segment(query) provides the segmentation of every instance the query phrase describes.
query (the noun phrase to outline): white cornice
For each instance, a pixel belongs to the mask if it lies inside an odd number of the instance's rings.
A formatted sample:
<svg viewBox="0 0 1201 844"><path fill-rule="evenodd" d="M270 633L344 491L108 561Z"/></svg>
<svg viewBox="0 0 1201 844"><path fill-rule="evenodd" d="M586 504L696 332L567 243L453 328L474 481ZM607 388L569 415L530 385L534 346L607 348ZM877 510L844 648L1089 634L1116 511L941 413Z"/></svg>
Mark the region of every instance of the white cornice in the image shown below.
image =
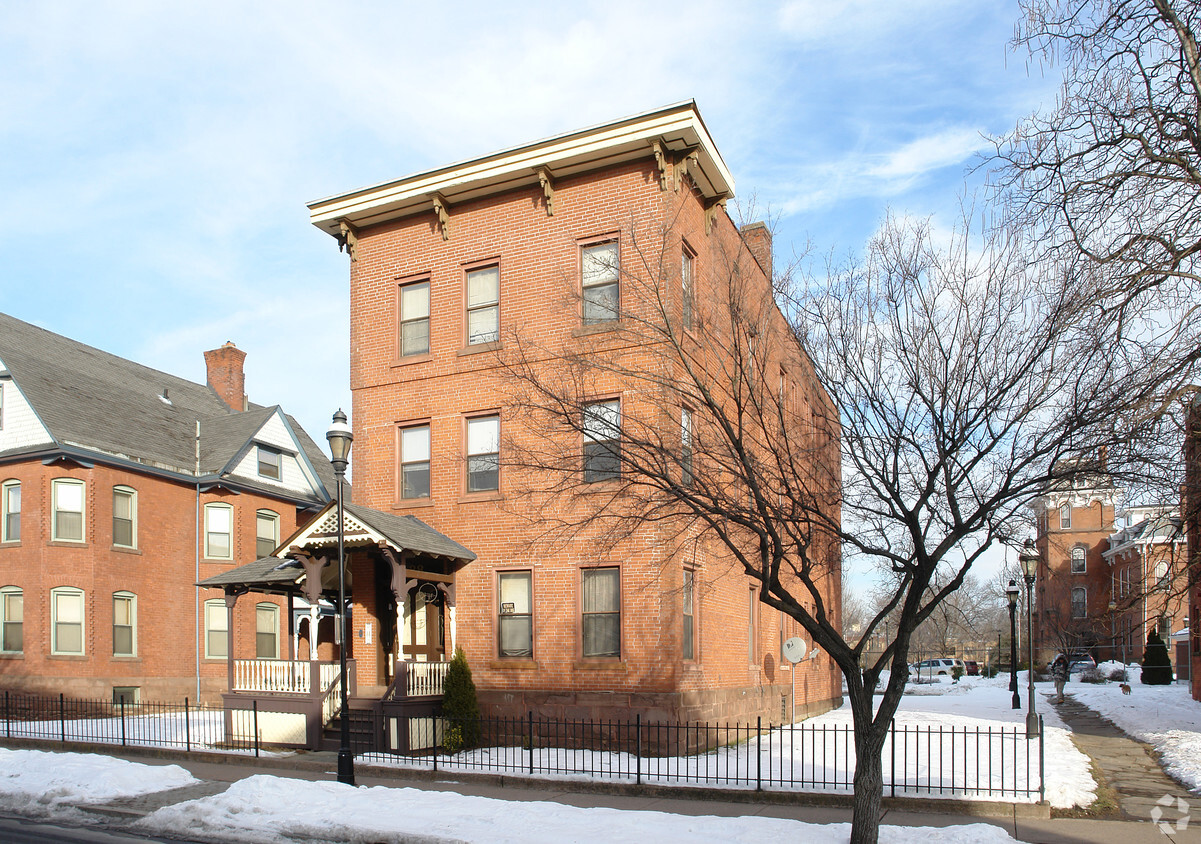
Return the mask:
<svg viewBox="0 0 1201 844"><path fill-rule="evenodd" d="M451 205L516 188L540 185L539 169L557 179L615 164L654 156L653 143L658 142L671 154L695 150L697 166L688 170L701 192L708 198L715 200L733 196L734 182L708 132L694 101L689 101L592 128L577 131L392 181L308 203L311 223L331 235L339 236L342 221L359 228L432 210L435 194Z"/></svg>

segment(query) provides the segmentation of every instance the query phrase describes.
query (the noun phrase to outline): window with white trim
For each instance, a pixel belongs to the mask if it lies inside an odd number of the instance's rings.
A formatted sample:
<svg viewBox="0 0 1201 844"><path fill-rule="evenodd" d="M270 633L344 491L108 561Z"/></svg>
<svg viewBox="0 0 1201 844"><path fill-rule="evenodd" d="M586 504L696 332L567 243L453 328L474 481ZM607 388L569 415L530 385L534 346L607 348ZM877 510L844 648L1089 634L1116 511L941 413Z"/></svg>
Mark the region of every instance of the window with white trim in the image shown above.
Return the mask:
<svg viewBox="0 0 1201 844"><path fill-rule="evenodd" d="M256 517L256 558L260 559L270 556L278 546L280 541L279 532L279 514L267 509L257 510Z"/></svg>
<svg viewBox="0 0 1201 844"><path fill-rule="evenodd" d="M1082 574L1086 573L1086 549L1080 545L1072 547L1071 556L1071 573L1076 574Z"/></svg>
<svg viewBox="0 0 1201 844"><path fill-rule="evenodd" d="M692 412L686 408L681 408L681 484L685 487L690 487L694 479L692 429Z"/></svg>
<svg viewBox="0 0 1201 844"><path fill-rule="evenodd" d="M427 424L400 429L400 482L402 499L418 499L430 497L430 457L431 453L430 426Z"/></svg>
<svg viewBox="0 0 1201 844"><path fill-rule="evenodd" d="M51 653L58 655L82 655L84 651L84 591L69 587L60 587L51 590L50 596L51 612Z"/></svg>
<svg viewBox="0 0 1201 844"><path fill-rule="evenodd" d="M401 285L399 289L399 309L400 313L399 334L399 345L401 358L428 354L430 349L430 284L428 280L418 282Z"/></svg>
<svg viewBox="0 0 1201 844"><path fill-rule="evenodd" d="M113 518L112 523L113 545L126 548L137 548L137 495L134 489L124 486L116 486L113 490Z"/></svg>
<svg viewBox="0 0 1201 844"><path fill-rule="evenodd" d="M1065 530L1070 529L1072 525L1072 509L1070 504L1065 504L1060 509L1060 529Z"/></svg>
<svg viewBox="0 0 1201 844"><path fill-rule="evenodd" d="M279 608L276 604L264 602L256 605L256 658L263 659L279 659Z"/></svg>
<svg viewBox="0 0 1201 844"><path fill-rule="evenodd" d="M532 649L532 571L498 572L499 615L498 620L498 652L500 657L530 658L533 654Z"/></svg>
<svg viewBox="0 0 1201 844"><path fill-rule="evenodd" d="M467 312L467 344L472 345L494 342L499 339L499 266L494 265L466 272Z"/></svg>
<svg viewBox="0 0 1201 844"><path fill-rule="evenodd" d="M471 418L466 422L467 446L467 492L496 491L499 487L499 416L491 415Z"/></svg>
<svg viewBox="0 0 1201 844"><path fill-rule="evenodd" d="M695 570L685 568L683 572L683 602L682 613L683 619L682 642L682 659L691 660L695 659Z"/></svg>
<svg viewBox="0 0 1201 844"><path fill-rule="evenodd" d="M614 240L584 246L581 250L582 294L583 301L582 318L585 325L607 322L617 320L620 312L619 259L618 242Z"/></svg>
<svg viewBox="0 0 1201 844"><path fill-rule="evenodd" d="M54 479L52 483L52 539L56 541L65 541L82 542L84 538L84 516L85 484L81 481L70 479Z"/></svg>
<svg viewBox="0 0 1201 844"><path fill-rule="evenodd" d="M21 537L21 483L15 480L9 480L0 485L0 541L7 542L18 542Z"/></svg>
<svg viewBox="0 0 1201 844"><path fill-rule="evenodd" d="M0 652L7 653L23 653L23 591L17 587L9 586L0 589Z"/></svg>
<svg viewBox="0 0 1201 844"><path fill-rule="evenodd" d="M621 617L620 571L616 566L582 570L582 656L587 657L621 657Z"/></svg>
<svg viewBox="0 0 1201 844"><path fill-rule="evenodd" d="M693 274L694 256L686 247L682 250L681 267L682 318L684 327L689 330L693 329L694 324L695 293L694 289Z"/></svg>
<svg viewBox="0 0 1201 844"><path fill-rule="evenodd" d="M228 658L228 614L224 599L207 600L204 605L205 633L205 658L211 659Z"/></svg>
<svg viewBox="0 0 1201 844"><path fill-rule="evenodd" d="M113 594L113 656L132 657L136 655L136 597L133 593L121 591Z"/></svg>
<svg viewBox="0 0 1201 844"><path fill-rule="evenodd" d="M620 435L621 415L619 399L586 404L583 411L583 446L584 482L589 483L610 480L620 477Z"/></svg>
<svg viewBox="0 0 1201 844"><path fill-rule="evenodd" d="M269 446L257 445L257 470L260 477L277 480L281 480L282 472L282 452Z"/></svg>
<svg viewBox="0 0 1201 844"><path fill-rule="evenodd" d="M232 529L233 523L231 506L223 503L209 503L204 505L205 531L205 543L204 554L206 558L217 559L232 559Z"/></svg>

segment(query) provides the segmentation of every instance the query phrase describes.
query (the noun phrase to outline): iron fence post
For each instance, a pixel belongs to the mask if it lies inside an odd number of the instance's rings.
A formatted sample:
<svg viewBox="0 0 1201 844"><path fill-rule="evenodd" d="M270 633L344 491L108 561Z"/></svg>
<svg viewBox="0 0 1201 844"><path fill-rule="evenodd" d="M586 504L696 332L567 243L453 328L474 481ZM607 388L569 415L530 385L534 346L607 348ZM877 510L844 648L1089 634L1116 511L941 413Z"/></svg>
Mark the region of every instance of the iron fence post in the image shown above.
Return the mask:
<svg viewBox="0 0 1201 844"><path fill-rule="evenodd" d="M259 732L258 709L257 700L253 700L253 721L254 743L255 755L257 759L260 755L259 738Z"/></svg>
<svg viewBox="0 0 1201 844"><path fill-rule="evenodd" d="M635 740L636 760L636 784L641 784L641 740L642 736L641 731L641 714L636 712L636 720L635 724L636 734Z"/></svg>
<svg viewBox="0 0 1201 844"><path fill-rule="evenodd" d="M122 747L127 746L125 711L125 698L122 694L119 699L120 711L121 731Z"/></svg>
<svg viewBox="0 0 1201 844"><path fill-rule="evenodd" d="M894 718L890 723L890 753L891 757L890 778L890 796L895 797L896 793L896 724Z"/></svg>
<svg viewBox="0 0 1201 844"><path fill-rule="evenodd" d="M529 752L529 761L528 766L529 774L533 776L534 770L534 758L533 747L534 743L533 736L533 714L531 709L527 713L527 724L528 728L527 737L527 744Z"/></svg>
<svg viewBox="0 0 1201 844"><path fill-rule="evenodd" d="M5 713L6 737L11 737L11 717L10 710L9 691L5 690Z"/></svg>
<svg viewBox="0 0 1201 844"><path fill-rule="evenodd" d="M185 697L185 735L186 751L190 753L191 749L190 732L190 722L189 699Z"/></svg>
<svg viewBox="0 0 1201 844"><path fill-rule="evenodd" d="M1045 731L1041 714L1039 717L1040 724L1039 741L1039 775L1040 779L1039 790L1040 803L1045 801L1045 767L1044 744Z"/></svg>
<svg viewBox="0 0 1201 844"><path fill-rule="evenodd" d="M60 738L63 743L66 743L65 728L65 698L63 693L60 693L59 698L60 730Z"/></svg>

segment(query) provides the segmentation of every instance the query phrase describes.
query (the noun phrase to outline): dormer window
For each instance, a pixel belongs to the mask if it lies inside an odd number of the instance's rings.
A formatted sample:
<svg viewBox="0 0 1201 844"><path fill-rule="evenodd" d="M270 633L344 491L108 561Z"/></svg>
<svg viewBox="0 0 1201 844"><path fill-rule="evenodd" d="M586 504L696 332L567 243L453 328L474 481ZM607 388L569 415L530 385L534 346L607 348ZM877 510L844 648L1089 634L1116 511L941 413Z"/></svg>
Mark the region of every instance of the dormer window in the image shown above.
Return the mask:
<svg viewBox="0 0 1201 844"><path fill-rule="evenodd" d="M281 451L260 444L257 449L258 453L258 472L259 476L276 480L281 480Z"/></svg>

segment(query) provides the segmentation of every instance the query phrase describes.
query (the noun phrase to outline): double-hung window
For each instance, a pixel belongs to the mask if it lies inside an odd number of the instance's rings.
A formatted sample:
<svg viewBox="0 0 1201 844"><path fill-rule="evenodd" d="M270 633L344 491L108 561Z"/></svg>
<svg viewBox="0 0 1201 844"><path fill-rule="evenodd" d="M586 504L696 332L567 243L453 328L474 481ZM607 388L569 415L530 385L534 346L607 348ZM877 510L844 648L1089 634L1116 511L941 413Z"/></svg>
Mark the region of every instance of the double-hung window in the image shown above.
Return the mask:
<svg viewBox="0 0 1201 844"><path fill-rule="evenodd" d="M0 592L0 652L9 653L21 653L23 649L23 593L21 589L16 587L4 587Z"/></svg>
<svg viewBox="0 0 1201 844"><path fill-rule="evenodd" d="M1083 587L1076 587L1071 589L1071 617L1075 619L1087 618L1087 612L1086 589Z"/></svg>
<svg viewBox="0 0 1201 844"><path fill-rule="evenodd" d="M56 588L51 591L51 629L52 635L51 650L53 654L80 655L84 654L84 594L82 590L71 588Z"/></svg>
<svg viewBox="0 0 1201 844"><path fill-rule="evenodd" d="M212 559L232 559L232 508L229 504L217 503L209 503L204 506L205 520L205 557Z"/></svg>
<svg viewBox="0 0 1201 844"><path fill-rule="evenodd" d="M21 485L17 480L5 481L0 488L0 541L7 542L18 542L21 537Z"/></svg>
<svg viewBox="0 0 1201 844"><path fill-rule="evenodd" d="M1072 523L1072 510L1070 504L1065 504L1060 509L1060 530L1066 530L1071 529Z"/></svg>
<svg viewBox="0 0 1201 844"><path fill-rule="evenodd" d="M1084 547L1077 545L1071 550L1071 573L1076 574L1082 574L1086 573L1086 551Z"/></svg>
<svg viewBox="0 0 1201 844"><path fill-rule="evenodd" d="M211 659L224 658L228 657L228 612L223 599L205 601L205 658Z"/></svg>
<svg viewBox="0 0 1201 844"><path fill-rule="evenodd" d="M618 242L614 240L582 247L581 261L583 309L582 313L583 323L587 325L618 320L620 311L619 259Z"/></svg>
<svg viewBox="0 0 1201 844"><path fill-rule="evenodd" d="M430 457L431 453L430 428L427 424L400 429L400 483L402 499L412 499L429 498L431 493L430 480Z"/></svg>
<svg viewBox="0 0 1201 844"><path fill-rule="evenodd" d="M683 569L683 605L682 658L686 660L695 660L695 569Z"/></svg>
<svg viewBox="0 0 1201 844"><path fill-rule="evenodd" d="M490 266L466 272L467 308L467 344L472 345L494 342L499 339L499 266Z"/></svg>
<svg viewBox="0 0 1201 844"><path fill-rule="evenodd" d="M258 510L256 514L256 558L260 559L270 556L275 550L279 543L279 515L272 510Z"/></svg>
<svg viewBox="0 0 1201 844"><path fill-rule="evenodd" d="M498 651L500 657L532 657L532 572L524 571L502 572L498 574L499 609L498 628Z"/></svg>
<svg viewBox="0 0 1201 844"><path fill-rule="evenodd" d="M429 354L430 347L430 284L427 280L419 282L401 285L399 289L399 305L400 313L399 336L400 356L405 357Z"/></svg>
<svg viewBox="0 0 1201 844"><path fill-rule="evenodd" d="M279 607L272 603L257 603L256 610L256 658L263 659L279 659Z"/></svg>
<svg viewBox="0 0 1201 844"><path fill-rule="evenodd" d="M257 448L257 470L260 477L277 480L281 480L281 473L282 453L277 449L266 446L260 445Z"/></svg>
<svg viewBox="0 0 1201 844"><path fill-rule="evenodd" d="M129 487L118 486L113 488L113 521L112 525L113 539L113 545L125 548L136 548L136 528L137 502L136 491Z"/></svg>
<svg viewBox="0 0 1201 844"><path fill-rule="evenodd" d="M681 267L682 313L682 319L685 329L692 330L694 325L695 294L693 276L694 257L686 248L682 252Z"/></svg>
<svg viewBox="0 0 1201 844"><path fill-rule="evenodd" d="M113 597L113 655L131 657L136 655L136 596L128 592L116 592Z"/></svg>
<svg viewBox="0 0 1201 844"><path fill-rule="evenodd" d="M587 657L620 657L621 623L620 571L616 566L582 570L582 656Z"/></svg>
<svg viewBox="0 0 1201 844"><path fill-rule="evenodd" d="M499 415L486 416L467 419L467 492L496 491L499 487Z"/></svg>
<svg viewBox="0 0 1201 844"><path fill-rule="evenodd" d="M65 541L82 542L84 538L84 511L85 487L84 482L70 479L54 479L52 483L52 502L53 508L52 539L56 541Z"/></svg>
<svg viewBox="0 0 1201 844"><path fill-rule="evenodd" d="M691 486L694 476L692 430L692 412L686 408L681 408L681 484L686 487Z"/></svg>
<svg viewBox="0 0 1201 844"><path fill-rule="evenodd" d="M583 412L583 438L584 482L591 483L619 478L621 461L620 438L620 400L609 400L586 405Z"/></svg>

